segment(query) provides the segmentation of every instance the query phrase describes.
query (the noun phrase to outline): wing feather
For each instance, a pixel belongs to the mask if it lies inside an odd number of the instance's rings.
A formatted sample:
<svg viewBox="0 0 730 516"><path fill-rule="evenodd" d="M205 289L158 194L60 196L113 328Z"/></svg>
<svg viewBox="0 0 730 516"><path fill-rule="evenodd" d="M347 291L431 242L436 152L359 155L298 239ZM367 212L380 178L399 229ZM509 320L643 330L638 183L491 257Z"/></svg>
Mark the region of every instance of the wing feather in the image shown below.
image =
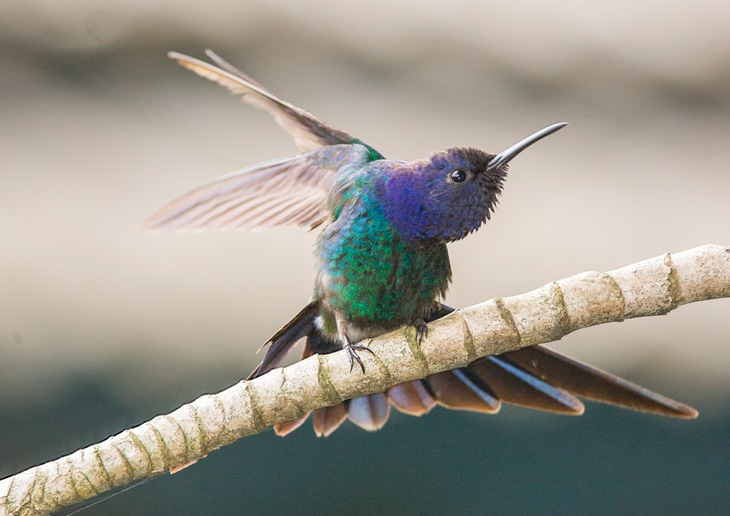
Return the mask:
<svg viewBox="0 0 730 516"><path fill-rule="evenodd" d="M205 78L213 81L225 87L231 92L241 95L247 103L270 113L281 127L293 137L298 147L305 151L312 150L323 146L353 143L361 143L357 138L318 119L306 111L278 98L257 82L209 50L205 52L218 66L200 60L177 52L171 52L167 55L176 61L182 66Z"/></svg>
<svg viewBox="0 0 730 516"><path fill-rule="evenodd" d="M143 226L154 231L244 229L253 230L285 225L294 226L310 231L328 220L326 199L337 171L349 164L366 164L371 158L369 150L360 144L322 147L294 157L267 162L228 175L192 191L173 201L149 217Z"/></svg>

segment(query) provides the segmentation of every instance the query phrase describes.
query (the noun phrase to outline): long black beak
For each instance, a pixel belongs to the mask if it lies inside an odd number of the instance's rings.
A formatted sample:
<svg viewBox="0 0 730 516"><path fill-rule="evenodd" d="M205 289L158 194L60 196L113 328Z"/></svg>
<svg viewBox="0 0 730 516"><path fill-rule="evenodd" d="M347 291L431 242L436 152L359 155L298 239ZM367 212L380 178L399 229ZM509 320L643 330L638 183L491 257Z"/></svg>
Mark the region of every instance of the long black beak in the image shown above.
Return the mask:
<svg viewBox="0 0 730 516"><path fill-rule="evenodd" d="M506 164L525 149L543 138L551 134L568 125L567 123L556 123L538 131L498 154L488 163L487 170L498 168Z"/></svg>

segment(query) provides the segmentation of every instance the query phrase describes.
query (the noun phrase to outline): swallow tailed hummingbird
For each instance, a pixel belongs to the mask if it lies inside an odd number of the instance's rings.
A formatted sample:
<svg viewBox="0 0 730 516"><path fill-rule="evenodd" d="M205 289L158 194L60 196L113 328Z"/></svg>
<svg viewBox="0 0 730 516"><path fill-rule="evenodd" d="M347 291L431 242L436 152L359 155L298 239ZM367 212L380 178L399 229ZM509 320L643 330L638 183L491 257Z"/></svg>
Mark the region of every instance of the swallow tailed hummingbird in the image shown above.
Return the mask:
<svg viewBox="0 0 730 516"><path fill-rule="evenodd" d="M358 353L370 351L357 342L406 326L415 326L419 340L424 336L427 322L453 311L442 303L452 275L446 244L466 237L490 218L506 180L509 162L530 145L564 127L564 123L550 125L496 155L473 148L449 148L412 162L389 160L371 146L273 95L263 86L212 52L206 52L213 64L173 52L168 55L180 65L243 96L248 103L268 111L295 140L302 153L295 156L263 163L226 175L175 200L150 217L145 225L152 230L258 229L286 225L308 230L322 227L315 245L317 272L312 300L268 341L266 356L249 378L260 376L277 366L297 341L306 339L303 357L347 348L351 364L365 369ZM538 345L478 360L468 366L391 387L387 392L360 397L313 412L314 433L327 437L347 419L367 430L377 430L386 423L391 406L409 415L423 415L436 406L487 413L498 412L502 402L566 414L581 414L585 408L577 396L636 410L683 418L697 417L695 409ZM309 415L274 427L278 435L286 435L307 420Z"/></svg>

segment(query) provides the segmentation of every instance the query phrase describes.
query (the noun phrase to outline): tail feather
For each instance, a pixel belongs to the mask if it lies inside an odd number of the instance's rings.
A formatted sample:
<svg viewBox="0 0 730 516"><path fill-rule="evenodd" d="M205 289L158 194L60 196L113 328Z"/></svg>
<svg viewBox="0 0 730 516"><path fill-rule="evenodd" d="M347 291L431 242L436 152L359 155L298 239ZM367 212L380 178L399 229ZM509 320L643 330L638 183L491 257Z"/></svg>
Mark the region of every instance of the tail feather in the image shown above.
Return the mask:
<svg viewBox="0 0 730 516"><path fill-rule="evenodd" d="M387 396L391 404L401 412L414 416L420 416L429 412L436 404L436 399L433 393L427 388L427 384L421 380L417 380L397 385L388 389Z"/></svg>
<svg viewBox="0 0 730 516"><path fill-rule="evenodd" d="M388 402L388 397L384 392L351 399L347 408L347 416L352 422L361 428L368 431L375 431L381 429L387 421L390 411L390 406Z"/></svg>
<svg viewBox="0 0 730 516"><path fill-rule="evenodd" d="M348 402L344 402L331 407L327 407L313 411L312 415L312 419L314 431L317 437L326 437L330 435L348 418Z"/></svg>
<svg viewBox="0 0 730 516"><path fill-rule="evenodd" d="M583 413L584 407L578 397L615 405L634 410L687 419L698 416L695 409L608 373L540 346L535 346L477 360L466 367L431 375L424 379L407 382L392 387L385 392L358 397L335 406L319 409L295 419L275 426L276 435L284 436L297 429L312 415L315 434L324 438L333 432L347 419L365 430L374 431L383 427L389 417L391 405L400 412L415 416L426 414L437 404L450 409L465 410L490 414L500 411L502 402L530 408L565 414L578 415ZM328 353L340 349L339 344L324 337L315 324L319 306L316 300L311 302L269 340L269 347L262 361L248 378L256 378L276 367L299 340L306 337L303 359L315 353ZM444 306L436 315L442 316L453 310Z"/></svg>
<svg viewBox="0 0 730 516"><path fill-rule="evenodd" d="M310 413L307 413L300 418L276 424L274 427L275 434L282 437L285 436L299 428L301 425L305 423L308 418Z"/></svg>
<svg viewBox="0 0 730 516"><path fill-rule="evenodd" d="M515 351L502 355L529 373L557 387L587 399L615 405L633 410L687 419L697 418L698 413L695 409L626 380L541 346L536 346Z"/></svg>
<svg viewBox="0 0 730 516"><path fill-rule="evenodd" d="M470 364L465 370L467 374L472 375L473 380L482 382L481 388L493 392L496 398L508 403L529 408L567 414L581 415L584 410L583 404L575 397L514 366L507 361L498 356L491 356Z"/></svg>
<svg viewBox="0 0 730 516"><path fill-rule="evenodd" d="M447 371L429 376L427 381L435 395L438 404L450 409L471 411L492 414L498 412L501 407L501 403L494 395L473 382L464 372L464 368Z"/></svg>

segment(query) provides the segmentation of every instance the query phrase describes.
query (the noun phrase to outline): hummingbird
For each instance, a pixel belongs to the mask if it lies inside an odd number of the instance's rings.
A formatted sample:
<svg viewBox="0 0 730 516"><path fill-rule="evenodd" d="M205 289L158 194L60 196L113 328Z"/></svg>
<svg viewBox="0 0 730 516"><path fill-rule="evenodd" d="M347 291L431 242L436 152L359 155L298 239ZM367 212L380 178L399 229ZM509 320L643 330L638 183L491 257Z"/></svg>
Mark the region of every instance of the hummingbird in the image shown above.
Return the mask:
<svg viewBox="0 0 730 516"><path fill-rule="evenodd" d="M294 139L301 154L256 165L219 178L172 201L150 217L144 225L152 231L259 229L290 225L307 231L322 227L314 247L317 268L313 294L308 304L268 340L267 352L248 379L259 377L277 367L298 341L305 339L303 357L347 349L351 367L366 371L359 354L371 352L361 341L404 327L414 327L419 342L428 335L426 323L454 311L442 302L452 277L447 244L466 237L491 218L507 178L508 163L527 147L564 127L565 123L552 124L496 154L465 147L448 148L411 162L386 159L377 149L282 99L208 49L210 63L175 52L167 54L180 65L223 86L253 106L266 110ZM392 407L406 414L421 416L437 405L452 409L496 414L504 403L563 414L581 415L585 408L579 397L646 412L687 419L698 416L695 409L545 347L538 345L480 359L464 367L393 386L385 392L359 397L311 413L316 436L329 436L347 419L365 430L376 431L385 425ZM309 414L275 426L276 435L287 435L308 420Z"/></svg>

